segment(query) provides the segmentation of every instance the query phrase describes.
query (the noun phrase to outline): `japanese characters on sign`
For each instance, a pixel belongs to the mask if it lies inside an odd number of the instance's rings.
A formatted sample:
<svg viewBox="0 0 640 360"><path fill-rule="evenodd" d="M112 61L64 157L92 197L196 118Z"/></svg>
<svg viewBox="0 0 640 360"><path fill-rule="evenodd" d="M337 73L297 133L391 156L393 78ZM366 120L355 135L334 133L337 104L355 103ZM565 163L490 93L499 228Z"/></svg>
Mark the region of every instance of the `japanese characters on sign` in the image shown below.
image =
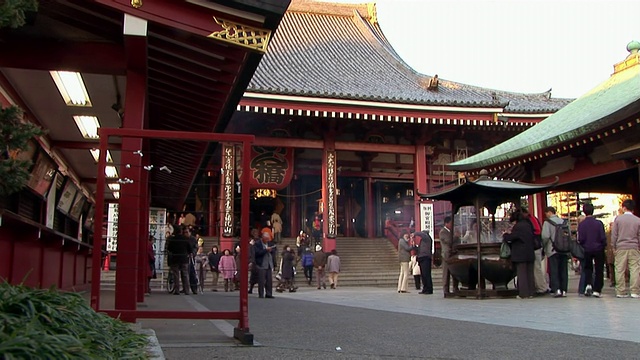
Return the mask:
<svg viewBox="0 0 640 360"><path fill-rule="evenodd" d="M233 194L234 184L234 145L230 144L223 144L223 184L224 184L222 196L223 196L223 215L224 213L222 228L223 236L229 237L233 235L233 200L234 192Z"/></svg>
<svg viewBox="0 0 640 360"><path fill-rule="evenodd" d="M432 239L435 239L434 234L434 220L433 207L433 203L420 203L420 219L421 231L425 231L430 235ZM432 252L434 248L432 245Z"/></svg>
<svg viewBox="0 0 640 360"><path fill-rule="evenodd" d="M155 241L153 243L156 262L155 263L155 269L161 272L164 261L166 237L166 232L167 228L166 221L166 209L152 207L149 211L149 235L153 237Z"/></svg>
<svg viewBox="0 0 640 360"><path fill-rule="evenodd" d="M106 251L111 252L117 251L118 233L119 208L117 203L109 203L108 212L107 228L106 247Z"/></svg>
<svg viewBox="0 0 640 360"><path fill-rule="evenodd" d="M293 174L293 149L282 147L274 147L256 146L252 148L252 157L250 162L251 178L251 182L250 186L252 189L259 188L268 188L278 190L282 189L288 186Z"/></svg>
<svg viewBox="0 0 640 360"><path fill-rule="evenodd" d="M336 155L335 151L328 151L326 157L327 155L327 216L328 218L327 238L335 238L337 233L336 216L337 218L336 211Z"/></svg>

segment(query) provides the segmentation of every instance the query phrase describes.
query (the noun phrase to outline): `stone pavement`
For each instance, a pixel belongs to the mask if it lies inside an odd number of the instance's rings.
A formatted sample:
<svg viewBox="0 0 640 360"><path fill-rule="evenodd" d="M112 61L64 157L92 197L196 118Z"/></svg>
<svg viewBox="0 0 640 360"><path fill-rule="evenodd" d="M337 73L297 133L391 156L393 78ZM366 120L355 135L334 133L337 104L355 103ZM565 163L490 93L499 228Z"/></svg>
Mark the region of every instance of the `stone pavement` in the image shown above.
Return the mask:
<svg viewBox="0 0 640 360"><path fill-rule="evenodd" d="M640 299L616 299L608 287L603 298L585 298L571 292L567 298L540 297L526 300L506 299L469 300L465 299L444 299L441 295L399 294L394 289L357 287L317 290L313 287L302 286L297 293L275 293L276 299L260 299L254 294L249 298L250 328L255 337L255 346L243 346L231 338L236 321L208 320L162 320L140 319L141 327L155 330L166 359L274 359L278 358L307 359L339 358L344 359L428 358L447 359L538 359L542 357L565 358L606 357L616 359L640 359ZM238 308L238 293L210 292L195 296L176 296L158 292L151 295L140 309L233 310ZM572 289L576 289L576 279L572 279Z"/></svg>

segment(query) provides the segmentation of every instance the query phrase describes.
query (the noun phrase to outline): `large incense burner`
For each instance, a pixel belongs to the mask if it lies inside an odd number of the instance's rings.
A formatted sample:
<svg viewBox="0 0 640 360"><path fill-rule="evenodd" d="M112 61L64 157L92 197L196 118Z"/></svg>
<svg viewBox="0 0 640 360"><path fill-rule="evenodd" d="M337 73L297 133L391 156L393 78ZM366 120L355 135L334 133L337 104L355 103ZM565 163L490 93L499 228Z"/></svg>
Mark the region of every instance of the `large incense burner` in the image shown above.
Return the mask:
<svg viewBox="0 0 640 360"><path fill-rule="evenodd" d="M499 255L500 249L500 243L487 243L480 246L480 261L478 261L478 252L476 244L462 244L455 246L455 254L450 257L448 263L450 272L460 283L464 289L471 291L471 296L474 296L476 287L480 281L480 287L486 291L486 281L491 284L497 295L504 296L512 295L508 290L508 284L513 280L516 275L515 269L509 260L501 259ZM461 296L464 294L460 293L455 295ZM478 274L481 274L480 280L478 278ZM478 272L478 266L480 266L480 272Z"/></svg>

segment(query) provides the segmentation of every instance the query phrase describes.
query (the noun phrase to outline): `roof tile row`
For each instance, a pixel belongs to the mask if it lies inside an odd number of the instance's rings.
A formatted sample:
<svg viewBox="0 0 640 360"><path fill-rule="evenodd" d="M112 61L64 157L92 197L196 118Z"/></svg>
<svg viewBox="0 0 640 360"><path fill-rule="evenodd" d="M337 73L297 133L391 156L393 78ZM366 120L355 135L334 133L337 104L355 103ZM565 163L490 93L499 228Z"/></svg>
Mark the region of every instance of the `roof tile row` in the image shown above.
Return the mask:
<svg viewBox="0 0 640 360"><path fill-rule="evenodd" d="M429 89L429 81L432 77L418 73L402 60L385 37L377 23L371 23L363 12L363 5L345 4L329 4L319 9L317 3L306 1L301 3L295 1L285 15L267 53L263 58L247 90L253 92L286 95L297 95L341 99L374 101L409 104L467 107L504 107L507 113L552 113L569 103L571 99L556 99L550 97L550 93L532 94L515 93L495 90L439 79L437 90Z"/></svg>

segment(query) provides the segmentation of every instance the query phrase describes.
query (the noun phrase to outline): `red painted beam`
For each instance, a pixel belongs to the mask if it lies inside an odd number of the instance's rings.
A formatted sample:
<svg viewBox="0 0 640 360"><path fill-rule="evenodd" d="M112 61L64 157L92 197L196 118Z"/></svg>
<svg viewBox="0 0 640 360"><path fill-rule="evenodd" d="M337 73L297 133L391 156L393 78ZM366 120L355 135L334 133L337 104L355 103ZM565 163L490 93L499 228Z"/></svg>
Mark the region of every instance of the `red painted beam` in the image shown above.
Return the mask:
<svg viewBox="0 0 640 360"><path fill-rule="evenodd" d="M149 57L150 67L152 63L154 68L160 68L164 67L166 71L178 72L199 78L212 80L218 83L228 84L231 85L235 83L237 76L237 72L228 72L218 71L196 65L177 58L172 58L166 55L153 54Z"/></svg>
<svg viewBox="0 0 640 360"><path fill-rule="evenodd" d="M536 179L533 183L537 183L541 184L554 182L557 176L559 179L559 185L563 185L591 178L614 173L632 168L636 166L623 160L619 160L611 161L594 165L591 161L586 160L576 162L573 169L558 175L553 175L548 177Z"/></svg>
<svg viewBox="0 0 640 360"><path fill-rule="evenodd" d="M100 42L75 42L37 41L17 41L2 44L12 51L5 51L0 58L0 67L40 70L63 70L102 74L112 74L123 75L126 71L124 48L120 45Z"/></svg>
<svg viewBox="0 0 640 360"><path fill-rule="evenodd" d="M405 170L414 171L414 167L413 163L407 163L405 164L395 163L375 162L371 161L373 162L369 162L371 168L390 170L396 171L399 170ZM314 166L319 168L321 165L321 159L301 159L295 162L296 171L300 168L306 168L304 167ZM337 162L337 166L340 167L357 168L362 169L362 161L350 160L341 160L338 156ZM367 171L365 168L363 171Z"/></svg>
<svg viewBox="0 0 640 360"><path fill-rule="evenodd" d="M224 54L225 61L228 60L234 63L237 59L240 63L244 63L247 53L246 49L242 49L223 42L213 42L212 39L204 37L192 35L187 33L178 33L173 29L168 29L154 24L150 24L148 33L150 37L156 38L182 46L186 46L206 55Z"/></svg>
<svg viewBox="0 0 640 360"><path fill-rule="evenodd" d="M72 149L96 149L100 146L98 141L51 141L51 148ZM121 144L112 144L114 143L106 145L108 150L121 150Z"/></svg>
<svg viewBox="0 0 640 360"><path fill-rule="evenodd" d="M240 311L230 312L196 311L159 311L146 310L142 311L136 310L109 310L101 309L97 312L103 312L110 316L117 318L131 317L138 318L176 319L189 319L202 320L215 319L236 320L240 319Z"/></svg>
<svg viewBox="0 0 640 360"><path fill-rule="evenodd" d="M201 96L206 96L210 98L214 98L226 96L229 86L215 83L215 81L207 81L207 83L203 83L201 78L199 82L192 82L177 75L172 73L167 73L150 67L149 72L149 78L154 80L154 81L171 87L180 88L186 88L193 92L195 92Z"/></svg>
<svg viewBox="0 0 640 360"><path fill-rule="evenodd" d="M171 57L177 59L181 59L197 66L220 70L219 71L235 73L237 72L242 63L234 59L226 58L225 52L218 55L224 59L217 58L210 55L206 55L199 52L188 49L171 42L163 41L153 37L149 37L149 48L152 53L151 57L155 57L156 53Z"/></svg>
<svg viewBox="0 0 640 360"><path fill-rule="evenodd" d="M360 177L377 179L396 180L406 180L412 182L414 181L414 176L412 173L408 174L395 173L377 172L369 172L351 171L347 171L343 170L337 175L340 177ZM317 170L301 169L296 168L295 173L297 175L311 175L316 176L320 175L320 169Z"/></svg>
<svg viewBox="0 0 640 360"><path fill-rule="evenodd" d="M186 131L181 132L157 130L149 130L117 128L100 128L99 131L100 138L112 136L159 139L177 139L209 142L213 141L220 142L248 142L253 143L255 137L252 135L230 134L214 133L190 132Z"/></svg>
<svg viewBox="0 0 640 360"><path fill-rule="evenodd" d="M230 85L224 82L220 82L217 77L211 78L188 71L184 71L174 67L170 64L160 62L156 59L149 59L149 69L169 77L180 79L189 83L193 83L201 87L207 88L212 87L218 87L215 89L210 90L212 91L225 92L230 90Z"/></svg>
<svg viewBox="0 0 640 360"><path fill-rule="evenodd" d="M353 142L341 142L337 141L335 144L335 149L339 151L353 151L376 152L402 154L415 154L415 146L411 145L384 144L380 144ZM323 140L294 139L290 138L280 138L256 137L254 144L254 146L284 146L294 148L323 149Z"/></svg>
<svg viewBox="0 0 640 360"><path fill-rule="evenodd" d="M152 22L156 22L169 27L183 30L203 36L206 36L215 31L220 31L224 29L212 20L212 16L219 15L206 8L193 5L181 1L165 0L143 1L143 5L137 9L133 7L130 0L94 0L97 2L123 12Z"/></svg>

